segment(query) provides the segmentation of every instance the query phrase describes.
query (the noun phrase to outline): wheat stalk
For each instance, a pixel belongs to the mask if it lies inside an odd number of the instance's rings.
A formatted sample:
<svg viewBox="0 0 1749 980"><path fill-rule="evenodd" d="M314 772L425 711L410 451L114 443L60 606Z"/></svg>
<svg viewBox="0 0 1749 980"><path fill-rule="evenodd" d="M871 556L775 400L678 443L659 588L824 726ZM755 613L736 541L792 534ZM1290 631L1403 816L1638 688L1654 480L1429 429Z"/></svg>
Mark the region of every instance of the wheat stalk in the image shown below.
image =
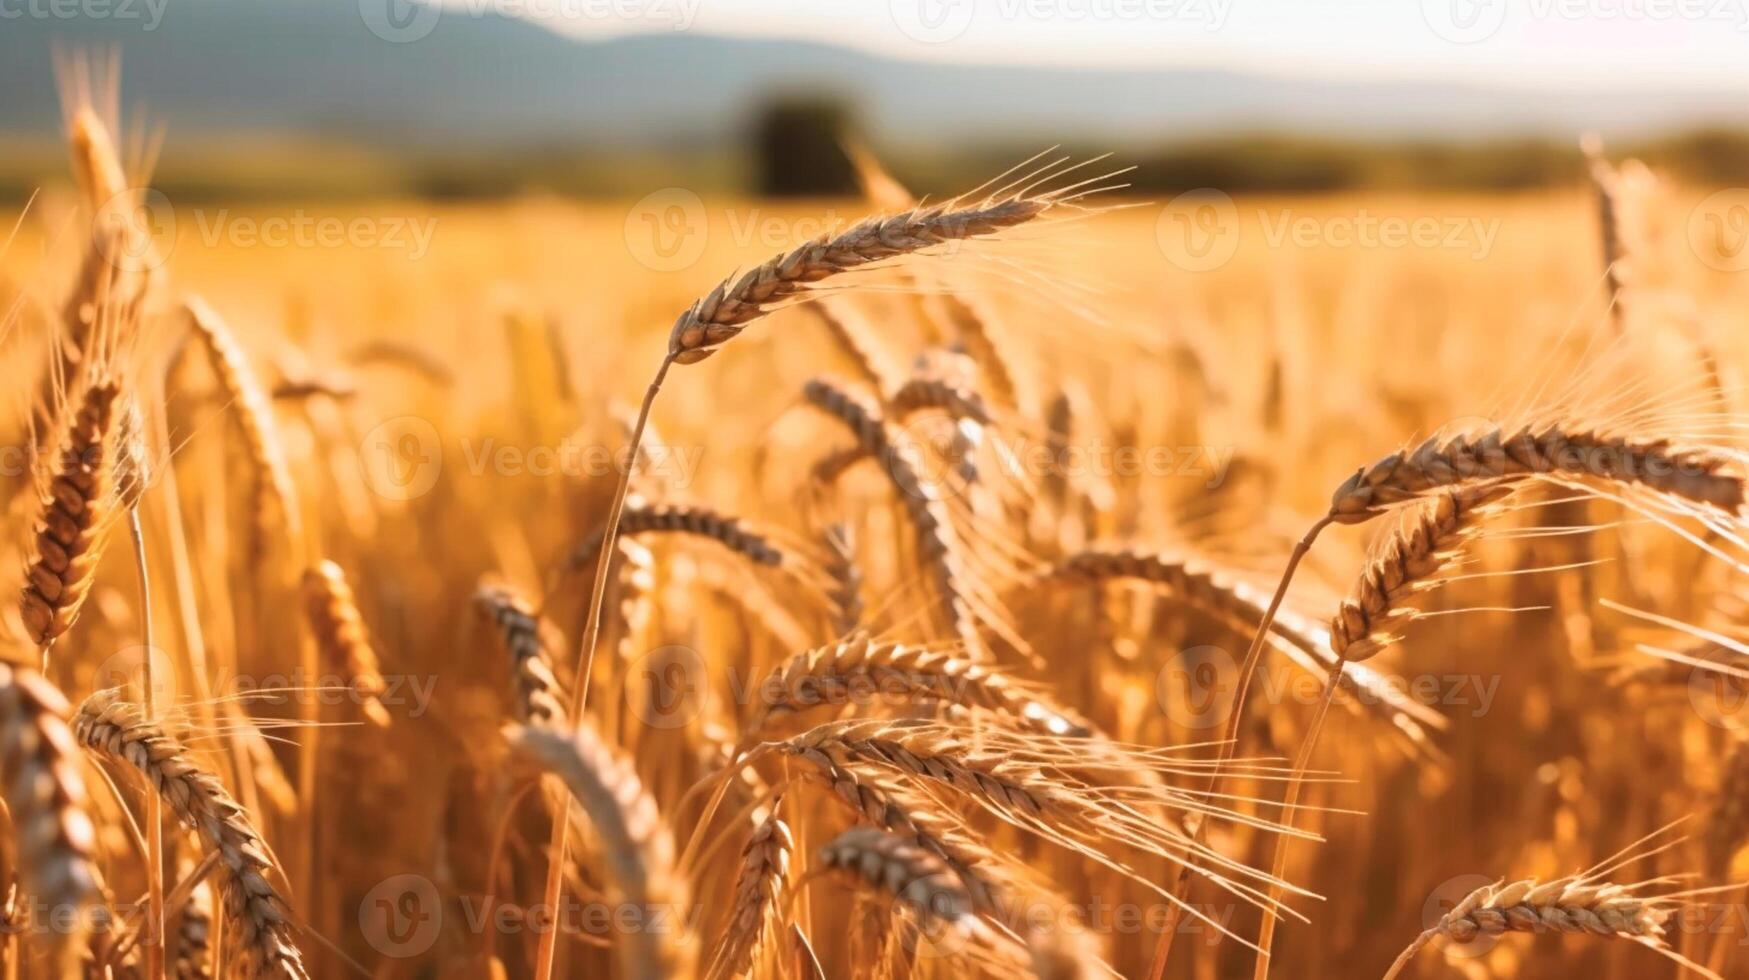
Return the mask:
<svg viewBox="0 0 1749 980"><path fill-rule="evenodd" d="M914 645L877 641L864 635L798 654L770 674L759 686L760 705L743 730L743 745L760 737L774 718L820 706L849 704L862 697L922 699L989 710L1020 730L1047 736L1088 737L1094 727L1068 708L1053 703L999 671L965 659Z"/></svg>
<svg viewBox="0 0 1749 980"><path fill-rule="evenodd" d="M554 669L552 629L539 616L528 601L506 585L482 584L473 596L474 607L496 627L511 663L514 718L524 724L564 728L569 724L562 689Z"/></svg>
<svg viewBox="0 0 1749 980"><path fill-rule="evenodd" d="M304 572L303 583L306 615L317 643L327 661L344 671L367 719L375 725L385 728L390 722L389 713L380 700L387 688L379 669L377 657L357 605L356 597L341 568L333 561L325 560Z"/></svg>
<svg viewBox="0 0 1749 980"><path fill-rule="evenodd" d="M789 886L790 863L796 847L794 834L778 813L780 800L774 800L771 813L753 831L743 849L741 864L736 879L728 922L711 967L706 974L707 980L738 980L752 972L775 933L785 891Z"/></svg>
<svg viewBox="0 0 1749 980"><path fill-rule="evenodd" d="M1334 491L1329 512L1331 521L1348 524L1366 522L1392 507L1461 485L1542 477L1555 479L1633 484L1733 514L1743 509L1746 479L1737 460L1711 449L1677 446L1667 439L1608 434L1598 431L1552 424L1507 430L1495 425L1477 432L1428 439L1413 449L1393 453L1358 471Z"/></svg>
<svg viewBox="0 0 1749 980"><path fill-rule="evenodd" d="M835 635L846 636L861 626L864 615L864 606L861 594L864 582L862 573L856 562L856 547L855 532L847 522L837 522L828 526L823 533L828 555L823 570L830 585L826 595L833 611L832 626Z"/></svg>
<svg viewBox="0 0 1749 980"><path fill-rule="evenodd" d="M95 753L140 773L177 819L198 834L206 850L217 855L223 874L219 887L227 930L234 929L243 953L243 973L250 978L309 978L292 937L292 912L270 879L276 867L246 810L234 801L217 778L192 760L184 746L142 715L138 707L121 699L119 691L112 689L95 693L80 705L72 727L78 742Z"/></svg>
<svg viewBox="0 0 1749 980"><path fill-rule="evenodd" d="M1069 581L1097 582L1118 578L1134 579L1167 588L1179 600L1248 634L1263 623L1266 599L1260 591L1209 562L1198 558L1127 547L1090 547L1069 554L1036 574L1034 582ZM1360 710L1380 713L1382 720L1419 750L1425 750L1431 740L1427 728L1444 728L1445 720L1376 673L1357 664L1343 664L1339 673L1339 685L1354 696L1351 702ZM1280 610L1269 627L1274 646L1318 679L1327 680L1339 661L1330 641L1317 626Z"/></svg>
<svg viewBox="0 0 1749 980"><path fill-rule="evenodd" d="M198 298L190 298L183 306L183 320L202 348L224 395L236 410L235 415L246 458L251 462L252 554L260 556L273 530L283 527L289 540L298 540L300 523L295 488L288 463L276 433L271 404L234 335L214 310Z"/></svg>
<svg viewBox="0 0 1749 980"><path fill-rule="evenodd" d="M765 537L745 528L741 520L704 505L649 504L634 503L623 511L618 534L627 537L653 533L670 533L691 535L715 541L731 551L742 555L755 564L774 567L782 564L785 555ZM567 572L579 570L596 558L606 535L606 528L600 528L591 534L570 553L563 566Z"/></svg>
<svg viewBox="0 0 1749 980"><path fill-rule="evenodd" d="M621 976L641 980L665 980L692 977L697 952L685 926L689 905L687 881L675 869L673 840L653 800L644 789L629 762L610 749L586 723L572 732L525 726L509 726L504 735L515 750L561 779L588 816L600 836L609 879L623 905L637 918L637 926L626 930L620 948Z"/></svg>
<svg viewBox="0 0 1749 980"><path fill-rule="evenodd" d="M1608 876L1626 864L1662 852L1679 840L1637 855L1634 850L1670 830L1667 826L1584 872L1548 881L1533 878L1498 882L1473 890L1407 947L1389 969L1383 980L1393 980L1425 945L1440 937L1458 944L1511 932L1542 934L1551 933L1626 940L1652 948L1679 965L1711 980L1720 980L1714 972L1688 960L1666 945L1665 927L1683 895L1679 893L1651 894L1647 889L1668 883L1668 878L1626 884L1612 883Z"/></svg>
<svg viewBox="0 0 1749 980"><path fill-rule="evenodd" d="M49 477L33 542L35 558L30 562L21 601L21 614L30 637L47 655L47 647L73 624L92 584L105 536L105 523L113 504L114 462L108 443L114 420L113 406L121 390L115 381L102 381L87 388L65 436L57 466Z"/></svg>
<svg viewBox="0 0 1749 980"><path fill-rule="evenodd" d="M857 818L888 833L904 837L933 854L959 877L978 910L992 915L999 911L999 896L993 882L978 870L996 860L990 850L964 831L940 811L906 795L885 769L820 747L800 746L788 751L792 757L808 764L802 776L820 783L832 792L830 796Z"/></svg>
<svg viewBox="0 0 1749 980"><path fill-rule="evenodd" d="M94 862L95 830L86 810L86 796L76 744L67 723L69 706L59 690L30 668L0 663L0 771L5 774L4 795L17 847L17 874L24 891L56 910L73 911L73 930L49 930L58 969L76 954L89 923L84 913L98 893L98 872Z"/></svg>
<svg viewBox="0 0 1749 980"><path fill-rule="evenodd" d="M913 525L919 557L933 574L938 595L938 606L952 635L975 657L988 657L988 649L977 629L979 605L962 570L958 538L944 502L931 484L899 446L877 407L867 399L826 379L812 379L803 387L806 401L845 426L855 438L862 451L882 461L898 493L899 502Z"/></svg>

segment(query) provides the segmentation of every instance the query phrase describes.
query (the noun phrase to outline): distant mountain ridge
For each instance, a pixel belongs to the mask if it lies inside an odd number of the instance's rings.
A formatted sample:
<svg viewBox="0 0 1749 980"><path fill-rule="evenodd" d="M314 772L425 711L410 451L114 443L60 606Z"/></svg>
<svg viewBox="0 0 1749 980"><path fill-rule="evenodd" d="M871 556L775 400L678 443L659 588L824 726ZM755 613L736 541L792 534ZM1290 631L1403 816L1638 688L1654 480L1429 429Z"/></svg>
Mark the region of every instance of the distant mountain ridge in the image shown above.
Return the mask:
<svg viewBox="0 0 1749 980"><path fill-rule="evenodd" d="M877 138L924 145L936 140L1006 139L1168 141L1230 131L1284 129L1352 137L1570 136L1594 128L1611 135L1637 135L1700 125L1749 123L1749 102L1725 92L1565 91L1530 92L1415 81L1321 81L1206 70L1076 70L898 61L822 44L671 33L582 42L503 16L444 13L431 34L411 43L389 43L367 29L358 0L158 0L163 20L147 32L141 19L59 20L23 16L0 24L0 132L50 135L58 124L50 53L53 46L115 44L123 56L126 106L141 105L180 136L265 130L334 138L378 148L498 149L508 144L676 148L720 145L737 136L753 107L772 92L800 90L845 94ZM142 18L150 0L130 0Z"/></svg>

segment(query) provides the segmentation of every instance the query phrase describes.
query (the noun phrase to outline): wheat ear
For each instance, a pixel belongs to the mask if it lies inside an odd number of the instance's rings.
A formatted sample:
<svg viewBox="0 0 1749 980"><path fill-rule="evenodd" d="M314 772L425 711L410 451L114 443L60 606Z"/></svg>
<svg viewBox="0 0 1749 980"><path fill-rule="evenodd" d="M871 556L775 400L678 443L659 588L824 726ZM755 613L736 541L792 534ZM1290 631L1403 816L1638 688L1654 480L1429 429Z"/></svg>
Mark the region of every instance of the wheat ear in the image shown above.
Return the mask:
<svg viewBox="0 0 1749 980"><path fill-rule="evenodd" d="M979 604L961 567L958 539L946 507L936 489L898 447L895 438L874 402L826 379L813 379L804 386L805 401L844 425L855 438L862 450L883 462L916 535L919 557L934 576L939 608L953 637L965 645L969 656L988 658L988 648L977 631L978 608L990 608L993 600Z"/></svg>
<svg viewBox="0 0 1749 980"><path fill-rule="evenodd" d="M1620 202L1618 198L1621 182L1615 170L1604 156L1601 141L1592 134L1581 140L1581 149L1586 160L1587 170L1596 199L1599 224L1599 241L1604 272L1605 298L1609 304L1611 323L1619 335L1623 328L1623 314L1621 309L1623 246L1620 224Z"/></svg>
<svg viewBox="0 0 1749 980"><path fill-rule="evenodd" d="M1248 634L1262 624L1266 600L1260 591L1206 561L1195 558L1131 548L1094 547L1074 552L1042 570L1034 581L1045 582L1060 580L1095 582L1118 578L1133 579L1166 588L1180 601ZM1415 749L1424 750L1432 743L1427 728L1444 728L1445 719L1369 669L1355 664L1344 664L1338 679L1343 689L1357 696L1351 702L1359 711L1381 713L1383 721L1408 740ZM1296 616L1283 615L1280 610L1269 628L1276 647L1314 676L1327 681L1338 659L1322 630Z"/></svg>
<svg viewBox="0 0 1749 980"><path fill-rule="evenodd" d="M826 280L885 261L931 250L950 243L984 237L1030 221L1058 207L1074 207L1076 201L1100 190L1101 177L1034 194L1033 189L1067 174L1058 161L1002 186L981 200L971 203L969 195L937 206L907 211L889 218L870 218L839 234L829 235L772 258L737 278L726 279L679 316L671 328L668 347L642 399L629 442L628 457L635 460L657 395L673 365L700 362L753 322L785 303L805 301ZM621 474L607 518L582 640L571 715L583 716L599 635L609 568L633 467L627 466ZM535 980L551 980L557 939L550 931L542 936L537 950ZM557 865L550 866L543 898L549 907L556 906L562 887ZM555 852L563 850L566 827L556 821L551 844Z"/></svg>
<svg viewBox="0 0 1749 980"><path fill-rule="evenodd" d="M827 234L774 257L736 277L724 280L678 318L670 332L669 359L687 365L702 360L740 333L747 325L786 303L803 299L823 280L907 255L924 252L958 241L989 237L1036 219L1067 199L1057 193L1034 196L1018 196L967 203L958 200L867 218L836 234Z"/></svg>
<svg viewBox="0 0 1749 980"><path fill-rule="evenodd" d="M1690 971L1713 980L1720 980L1714 972L1681 956L1664 940L1666 923L1679 906L1684 893L1651 894L1647 889L1667 885L1671 877L1626 884L1612 883L1608 877L1628 863L1660 853L1681 839L1638 854L1636 850L1671 829L1666 826L1584 872L1544 882L1533 878L1492 883L1472 891L1406 948L1389 969L1383 980L1394 980L1422 948L1439 937L1458 944L1510 932L1542 934L1551 933L1627 940L1649 947Z"/></svg>
<svg viewBox="0 0 1749 980"><path fill-rule="evenodd" d="M823 533L828 558L822 568L830 585L826 596L832 610L832 628L835 635L846 636L861 626L864 615L864 605L862 597L863 575L856 561L856 543L854 530L847 522L837 522L828 526Z"/></svg>
<svg viewBox="0 0 1749 980"><path fill-rule="evenodd" d="M637 927L628 929L620 946L621 975L636 980L667 980L692 977L697 953L685 926L689 905L687 881L675 869L673 840L655 804L638 779L630 762L609 748L586 723L572 732L525 726L509 726L504 734L514 749L560 779L587 814L600 837L609 879L619 898L637 917Z"/></svg>
<svg viewBox="0 0 1749 980"><path fill-rule="evenodd" d="M975 914L973 899L959 879L937 857L908 839L871 827L855 827L844 831L818 850L817 859L822 870L840 873L892 900L898 908L905 909L936 948L990 966L1004 966L1010 971L1025 970L1027 955L1010 934L999 932Z"/></svg>
<svg viewBox="0 0 1749 980"><path fill-rule="evenodd" d="M84 930L89 927L84 913L98 892L98 873L94 862L95 830L86 810L86 798L77 745L67 722L69 706L59 690L30 668L0 663L0 772L5 773L4 795L16 841L19 882L25 892L56 910L74 910L73 931L50 930L47 934L55 943L57 968L69 963L82 945Z"/></svg>
<svg viewBox="0 0 1749 980"><path fill-rule="evenodd" d="M360 701L360 709L368 720L379 727L387 727L391 717L380 699L386 690L386 683L381 675L376 654L358 608L355 595L341 567L332 561L325 560L304 572L303 583L306 615L317 643L326 661L344 671Z"/></svg>
<svg viewBox="0 0 1749 980"><path fill-rule="evenodd" d="M762 566L777 566L783 562L783 553L764 536L746 529L741 520L704 505L640 504L629 506L623 511L618 536L635 536L650 533L678 533L710 539ZM571 552L565 563L566 571L579 570L596 558L606 535L606 528L601 528L592 533Z"/></svg>
<svg viewBox="0 0 1749 980"><path fill-rule="evenodd" d="M1002 717L1018 730L1049 736L1088 737L1094 727L1068 708L1057 705L1001 672L968 660L915 645L876 641L865 634L799 654L774 670L759 687L760 707L743 730L743 745L759 738L773 718L820 706L848 704L863 698L929 699L944 703L985 709Z"/></svg>
<svg viewBox="0 0 1749 980"><path fill-rule="evenodd" d="M253 519L251 548L256 555L261 554L272 531L283 527L289 540L298 540L300 522L295 489L288 464L276 433L270 401L232 332L214 310L198 298L190 298L184 305L185 322L201 346L224 395L235 408L238 429L253 476L251 499Z"/></svg>
<svg viewBox="0 0 1749 980"><path fill-rule="evenodd" d="M89 386L65 435L58 464L50 476L33 542L35 557L30 563L21 602L22 619L32 640L44 650L73 624L93 582L105 535L105 523L114 503L114 462L109 442L119 385L111 380Z"/></svg>
<svg viewBox="0 0 1749 980"><path fill-rule="evenodd" d="M1461 555L1462 546L1479 532L1481 525L1499 510L1495 505L1512 487L1485 483L1452 488L1426 503L1411 519L1398 524L1363 570L1350 597L1343 602L1331 625L1332 645L1338 656L1338 671L1350 660L1368 658L1396 640L1383 631L1415 615L1411 600L1438 584L1439 578ZM1303 773L1308 770L1336 685L1327 683L1296 757L1283 800L1283 819L1291 824L1296 814ZM1259 946L1269 951L1278 917L1266 910L1259 934ZM1285 835L1276 841L1272 872L1279 876L1286 868L1287 848ZM1270 960L1260 954L1254 970L1254 980L1265 980ZM1271 896L1280 895L1272 884Z"/></svg>
<svg viewBox="0 0 1749 980"><path fill-rule="evenodd" d="M816 747L797 747L789 754L808 765L802 778L814 780L829 789L833 798L857 818L888 833L903 837L933 854L958 876L980 913L998 914L1000 894L994 883L980 869L996 859L989 849L940 814L944 812L905 794L885 769Z"/></svg>
<svg viewBox="0 0 1749 980"><path fill-rule="evenodd" d="M246 811L232 799L217 777L194 762L184 746L142 716L138 707L123 700L114 689L95 693L80 706L72 728L79 742L96 754L139 772L178 820L196 832L208 852L217 854L222 873L220 891L227 932L234 930L243 953L243 971L246 977L309 980L292 935L292 911L270 880L276 866Z"/></svg>
<svg viewBox="0 0 1749 980"><path fill-rule="evenodd" d="M723 940L706 975L707 980L738 980L752 972L768 944L774 937L785 891L789 886L790 865L796 846L794 834L778 813L781 799L773 801L771 814L754 829L743 849L740 868L736 879L733 901Z"/></svg>
<svg viewBox="0 0 1749 980"><path fill-rule="evenodd" d="M555 641L552 628L541 619L527 600L508 586L485 584L476 591L473 601L476 609L493 624L510 659L514 716L522 724L565 728L568 722L563 690L556 676L553 657Z"/></svg>

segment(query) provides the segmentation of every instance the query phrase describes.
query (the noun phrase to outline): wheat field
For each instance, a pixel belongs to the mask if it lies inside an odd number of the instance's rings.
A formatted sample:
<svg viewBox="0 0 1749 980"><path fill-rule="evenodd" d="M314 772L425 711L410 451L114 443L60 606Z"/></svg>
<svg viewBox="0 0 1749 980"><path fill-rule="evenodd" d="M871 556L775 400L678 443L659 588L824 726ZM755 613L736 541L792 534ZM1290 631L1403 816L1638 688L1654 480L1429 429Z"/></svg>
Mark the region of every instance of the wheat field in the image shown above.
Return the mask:
<svg viewBox="0 0 1749 980"><path fill-rule="evenodd" d="M107 112L69 111L70 167L22 209L4 255L7 525L18 554L0 691L7 977L1325 977L1745 976L1749 767L1743 699L1745 299L1731 199L1620 161L1561 194L1135 198L1116 163L1043 155L959 199L918 203L868 159L865 199L780 203L661 190L638 202L213 204L158 195Z"/></svg>

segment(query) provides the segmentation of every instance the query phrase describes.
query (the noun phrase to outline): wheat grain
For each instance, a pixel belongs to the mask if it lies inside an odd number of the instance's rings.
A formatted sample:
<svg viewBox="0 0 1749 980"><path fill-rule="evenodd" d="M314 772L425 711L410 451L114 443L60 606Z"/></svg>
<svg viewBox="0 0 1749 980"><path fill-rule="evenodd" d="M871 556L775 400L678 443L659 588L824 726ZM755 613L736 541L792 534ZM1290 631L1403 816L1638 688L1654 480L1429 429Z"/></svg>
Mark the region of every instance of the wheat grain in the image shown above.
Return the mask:
<svg viewBox="0 0 1749 980"><path fill-rule="evenodd" d="M197 298L190 298L183 306L184 321L205 352L210 366L222 392L234 410L246 457L251 465L252 553L260 556L274 530L282 529L295 541L299 526L295 487L282 446L278 440L270 401L233 334L213 309Z"/></svg>
<svg viewBox="0 0 1749 980"><path fill-rule="evenodd" d="M914 645L876 641L866 636L858 636L796 655L777 669L759 686L760 706L744 730L743 743L759 736L773 718L819 706L897 699L905 702L922 699L985 709L1001 715L1019 730L1047 736L1087 737L1093 733L1092 725L1067 708L1053 703L997 670L967 660Z"/></svg>
<svg viewBox="0 0 1749 980"><path fill-rule="evenodd" d="M804 300L824 280L909 254L924 252L952 242L987 237L1036 219L1060 203L1060 196L1048 193L1032 197L1015 197L966 204L958 201L906 210L889 216L869 217L838 233L825 235L774 257L736 277L725 279L676 319L670 333L668 359L686 365L705 359L753 322L786 303Z"/></svg>
<svg viewBox="0 0 1749 980"><path fill-rule="evenodd" d="M79 743L101 756L138 772L180 822L196 832L208 852L217 854L221 870L220 895L228 931L234 929L243 955L243 974L250 978L291 978L309 980L293 937L292 913L271 879L276 867L246 811L235 802L216 777L192 760L184 747L156 724L143 718L137 706L122 700L119 691L109 689L90 696L79 708L72 728Z"/></svg>
<svg viewBox="0 0 1749 980"><path fill-rule="evenodd" d="M1438 584L1438 577L1460 558L1465 542L1479 533L1481 524L1498 509L1489 507L1510 492L1510 487L1483 485L1442 493L1389 536L1377 556L1371 560L1331 623L1331 647L1344 662L1365 660L1395 641L1387 632L1394 626L1416 615L1411 600Z"/></svg>
<svg viewBox="0 0 1749 980"><path fill-rule="evenodd" d="M624 510L618 533L622 536L635 536L651 533L685 534L713 540L758 565L775 566L782 564L785 555L764 536L746 529L740 519L726 515L708 506L635 503ZM566 559L565 569L570 572L583 568L596 558L607 531L603 528L592 533L573 550Z"/></svg>
<svg viewBox="0 0 1749 980"><path fill-rule="evenodd" d="M514 718L524 724L566 728L568 716L554 666L552 628L541 619L527 600L508 586L483 583L475 593L473 601L476 609L496 627L510 660L514 711Z"/></svg>
<svg viewBox="0 0 1749 980"><path fill-rule="evenodd" d="M1339 523L1363 523L1392 507L1462 484L1543 477L1642 485L1653 490L1732 513L1741 511L1745 498L1745 478L1735 460L1712 449L1680 447L1665 439L1617 435L1557 425L1527 426L1509 432L1497 426L1473 433L1431 438L1411 450L1395 452L1356 472L1332 496L1329 518Z"/></svg>
<svg viewBox="0 0 1749 980"><path fill-rule="evenodd" d="M377 657L357 605L356 597L341 568L332 561L325 560L305 572L303 582L306 615L325 660L345 673L362 712L369 721L382 728L390 723L389 713L380 700L388 688L379 670Z"/></svg>
<svg viewBox="0 0 1749 980"><path fill-rule="evenodd" d="M878 408L871 401L850 390L823 379L810 380L803 388L806 401L842 424L853 434L862 450L882 461L915 532L919 557L933 575L938 596L937 605L952 636L964 644L970 656L988 657L988 649L977 629L979 605L972 594L961 566L958 539L945 505L936 490L907 455L900 451Z"/></svg>
<svg viewBox="0 0 1749 980"><path fill-rule="evenodd" d="M92 584L105 537L105 523L113 503L114 461L109 443L119 386L113 380L91 385L84 393L67 433L56 468L49 477L34 538L34 552L22 597L21 613L30 638L44 649L73 624Z"/></svg>
<svg viewBox="0 0 1749 980"><path fill-rule="evenodd" d="M737 875L728 922L711 969L706 974L708 980L738 980L752 972L775 933L785 891L789 886L790 863L796 847L794 834L778 813L781 799L773 802L771 814L755 828L743 849L741 865Z"/></svg>
<svg viewBox="0 0 1749 980"><path fill-rule="evenodd" d="M1633 859L1632 846L1585 872L1548 881L1527 879L1489 884L1469 893L1405 949L1386 974L1385 980L1394 979L1423 947L1438 937L1460 944L1509 932L1580 935L1604 939L1623 939L1645 945L1702 976L1718 980L1717 974L1682 957L1665 943L1665 927L1679 903L1677 894L1652 894L1646 890L1664 880L1626 884L1611 883L1606 876ZM1661 830L1636 843L1634 848L1662 834Z"/></svg>
<svg viewBox="0 0 1749 980"><path fill-rule="evenodd" d="M48 931L58 968L76 955L89 924L84 913L98 892L98 874L94 862L95 832L86 810L86 798L76 744L67 723L68 705L58 688L28 668L0 663L0 771L5 774L4 797L16 843L17 875L24 891L60 916L71 914L72 929Z"/></svg>
<svg viewBox="0 0 1749 980"><path fill-rule="evenodd" d="M845 637L861 625L864 615L864 607L862 597L863 575L856 562L856 544L854 531L848 523L839 522L828 525L823 534L828 556L823 568L830 585L827 592L827 599L833 609L832 628L836 635Z"/></svg>

